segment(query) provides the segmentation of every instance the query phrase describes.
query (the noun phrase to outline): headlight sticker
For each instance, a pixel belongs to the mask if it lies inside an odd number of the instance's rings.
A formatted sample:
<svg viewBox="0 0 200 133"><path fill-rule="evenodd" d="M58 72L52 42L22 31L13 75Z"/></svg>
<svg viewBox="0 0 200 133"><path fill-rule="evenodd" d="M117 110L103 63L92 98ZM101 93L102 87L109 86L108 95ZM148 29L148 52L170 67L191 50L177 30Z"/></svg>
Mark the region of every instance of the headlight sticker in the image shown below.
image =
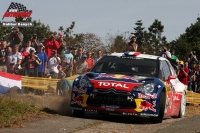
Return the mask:
<svg viewBox="0 0 200 133"><path fill-rule="evenodd" d="M155 93L151 94L147 93L146 94L138 93L138 98L152 99L157 99L157 94Z"/></svg>
<svg viewBox="0 0 200 133"><path fill-rule="evenodd" d="M85 94L87 91L87 89L84 89L80 87L81 88L77 88L77 86L74 86L72 90L74 92L76 92L80 94Z"/></svg>

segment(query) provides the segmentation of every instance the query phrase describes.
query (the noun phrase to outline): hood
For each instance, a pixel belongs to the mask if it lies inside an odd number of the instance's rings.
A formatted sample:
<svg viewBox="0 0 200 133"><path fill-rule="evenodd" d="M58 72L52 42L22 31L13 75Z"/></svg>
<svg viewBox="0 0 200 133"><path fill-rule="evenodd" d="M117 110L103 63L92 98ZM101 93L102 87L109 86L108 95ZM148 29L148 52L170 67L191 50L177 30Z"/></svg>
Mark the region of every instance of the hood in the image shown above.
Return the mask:
<svg viewBox="0 0 200 133"><path fill-rule="evenodd" d="M144 83L141 81L148 80L154 80L154 78L141 76L133 75L129 76L129 75L116 74L102 73L87 73L86 75L90 80L90 82L94 84L94 89L109 89L113 88L117 90L121 90L130 91L134 88L132 87L138 86Z"/></svg>

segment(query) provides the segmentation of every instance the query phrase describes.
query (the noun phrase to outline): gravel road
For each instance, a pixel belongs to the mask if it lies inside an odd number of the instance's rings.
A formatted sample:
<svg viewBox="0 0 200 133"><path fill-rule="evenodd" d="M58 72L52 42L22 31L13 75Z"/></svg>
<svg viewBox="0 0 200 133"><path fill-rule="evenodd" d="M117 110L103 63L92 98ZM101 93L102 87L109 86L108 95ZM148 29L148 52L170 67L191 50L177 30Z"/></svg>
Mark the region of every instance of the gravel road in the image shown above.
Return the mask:
<svg viewBox="0 0 200 133"><path fill-rule="evenodd" d="M26 132L33 133L87 133L131 133L135 132L140 133L166 133L170 132L181 133L195 133L199 132L200 133L200 125L199 127L200 119L200 115L188 118L186 117L179 119L165 118L161 124L152 124L147 118L133 117L128 117L112 115L108 116L102 116L95 114L85 114L87 115L83 118L76 118L69 116L65 116L57 115L53 117L35 117L29 122L24 123L24 127L22 128L6 128L0 129L0 133L28 133Z"/></svg>

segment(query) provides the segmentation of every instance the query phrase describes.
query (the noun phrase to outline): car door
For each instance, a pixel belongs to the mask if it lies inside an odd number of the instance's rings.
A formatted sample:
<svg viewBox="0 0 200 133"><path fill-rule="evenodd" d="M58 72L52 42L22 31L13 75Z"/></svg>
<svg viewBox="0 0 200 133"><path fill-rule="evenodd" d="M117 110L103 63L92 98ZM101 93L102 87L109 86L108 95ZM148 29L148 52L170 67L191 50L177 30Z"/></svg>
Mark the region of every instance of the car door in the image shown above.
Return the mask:
<svg viewBox="0 0 200 133"><path fill-rule="evenodd" d="M167 93L166 96L166 101L165 114L166 116L170 116L172 112L173 95L173 91L172 89L173 83L172 78L170 81L168 80L170 75L172 75L172 73L169 65L167 61L166 60L162 60L161 63L161 70L163 74L163 79L165 83L166 93Z"/></svg>

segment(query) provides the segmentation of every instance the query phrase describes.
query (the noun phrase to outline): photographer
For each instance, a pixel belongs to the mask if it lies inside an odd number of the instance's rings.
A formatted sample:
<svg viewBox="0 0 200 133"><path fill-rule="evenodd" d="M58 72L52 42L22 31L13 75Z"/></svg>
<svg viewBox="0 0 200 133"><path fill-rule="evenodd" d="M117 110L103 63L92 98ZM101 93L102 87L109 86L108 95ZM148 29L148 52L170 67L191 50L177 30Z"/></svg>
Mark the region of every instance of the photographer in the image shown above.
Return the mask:
<svg viewBox="0 0 200 133"><path fill-rule="evenodd" d="M192 65L193 63L198 61L196 56L196 52L194 51L190 51L188 55L188 56L187 60L188 58L189 68L192 69Z"/></svg>
<svg viewBox="0 0 200 133"><path fill-rule="evenodd" d="M55 50L52 50L52 54L48 61L48 66L49 74L53 75L52 76L52 78L56 78L57 80L59 71L58 69L58 66L61 62L60 58L58 57Z"/></svg>
<svg viewBox="0 0 200 133"><path fill-rule="evenodd" d="M49 38L45 40L43 44L44 44L45 48L45 51L48 57L50 57L52 53L52 50L56 51L57 54L57 51L60 47L59 42L55 40L54 34L55 33L51 32Z"/></svg>
<svg viewBox="0 0 200 133"><path fill-rule="evenodd" d="M61 61L62 62L64 57L65 47L66 47L66 43L63 39L63 34L61 31L58 35L57 39L56 39L59 43L60 47L58 49L58 54L60 55Z"/></svg>
<svg viewBox="0 0 200 133"><path fill-rule="evenodd" d="M15 27L14 29L13 27L13 32L10 34L9 39L11 42L10 41L10 45L13 49L13 46L17 44L17 45L21 46L21 42L23 41L23 35L19 30L19 28Z"/></svg>
<svg viewBox="0 0 200 133"><path fill-rule="evenodd" d="M34 34L31 38L31 47L33 47L36 51L38 48L39 42L37 40L37 34Z"/></svg>
<svg viewBox="0 0 200 133"><path fill-rule="evenodd" d="M136 37L134 36L130 39L132 40L128 43L127 50L128 51L132 51L137 52L138 46L138 44L136 44Z"/></svg>
<svg viewBox="0 0 200 133"><path fill-rule="evenodd" d="M180 61L180 65L178 70L177 73L178 78L180 81L181 82L185 85L185 89L187 89L188 83L188 62L185 62L185 63L182 61Z"/></svg>
<svg viewBox="0 0 200 133"><path fill-rule="evenodd" d="M160 53L159 52L159 56L169 59L171 59L171 53L168 51L166 46L163 46L163 47Z"/></svg>

